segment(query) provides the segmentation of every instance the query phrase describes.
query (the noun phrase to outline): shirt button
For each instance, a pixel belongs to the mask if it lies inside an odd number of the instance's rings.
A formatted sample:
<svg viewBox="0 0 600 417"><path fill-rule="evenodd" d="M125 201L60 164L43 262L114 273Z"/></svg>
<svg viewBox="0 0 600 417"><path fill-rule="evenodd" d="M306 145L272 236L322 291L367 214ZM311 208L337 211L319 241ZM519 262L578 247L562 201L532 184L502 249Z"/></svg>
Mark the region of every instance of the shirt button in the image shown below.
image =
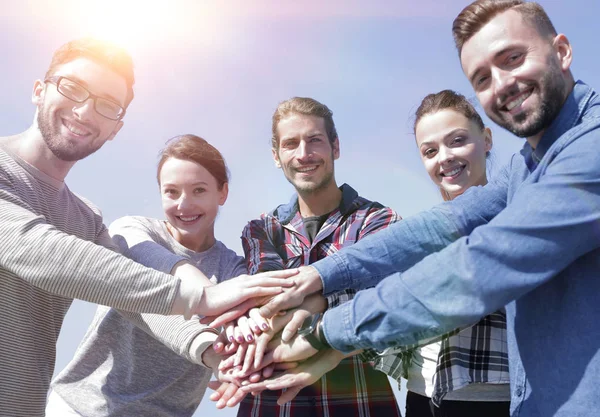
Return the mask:
<svg viewBox="0 0 600 417"><path fill-rule="evenodd" d="M523 391L521 387L518 387L516 390L516 394L519 398L520 397L523 395Z"/></svg>

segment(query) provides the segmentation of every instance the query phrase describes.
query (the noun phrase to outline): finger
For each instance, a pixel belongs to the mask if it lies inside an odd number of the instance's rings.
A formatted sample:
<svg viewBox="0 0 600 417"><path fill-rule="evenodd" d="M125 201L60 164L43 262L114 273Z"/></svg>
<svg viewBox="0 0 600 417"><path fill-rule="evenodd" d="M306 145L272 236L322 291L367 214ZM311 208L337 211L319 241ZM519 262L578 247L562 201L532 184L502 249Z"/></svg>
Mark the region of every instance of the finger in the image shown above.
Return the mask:
<svg viewBox="0 0 600 417"><path fill-rule="evenodd" d="M303 323L306 318L310 316L309 312L305 310L298 310L293 313L292 318L283 330L281 338L283 342L287 342L291 340Z"/></svg>
<svg viewBox="0 0 600 417"><path fill-rule="evenodd" d="M246 375L248 371L249 371L253 364L254 355L256 347L256 345L254 344L249 344L247 348L246 353L243 364L241 373L242 375Z"/></svg>
<svg viewBox="0 0 600 417"><path fill-rule="evenodd" d="M221 332L217 338L213 343L213 350L217 353L222 353L226 346L228 342L227 339L225 332Z"/></svg>
<svg viewBox="0 0 600 417"><path fill-rule="evenodd" d="M238 349L235 355L234 366L234 367L237 366L241 365L244 359L247 346L246 344L242 344L238 346Z"/></svg>
<svg viewBox="0 0 600 417"><path fill-rule="evenodd" d="M238 405L245 397L248 394L242 390L238 388L236 391L227 402L227 407L234 407Z"/></svg>
<svg viewBox="0 0 600 417"><path fill-rule="evenodd" d="M268 330L269 329L269 325L266 319L260 313L258 308L254 308L250 310L249 311L249 315L250 317L262 331Z"/></svg>
<svg viewBox="0 0 600 417"><path fill-rule="evenodd" d="M226 338L229 342L233 342L235 341L234 336L235 323L234 322L230 322L225 325L225 330Z"/></svg>
<svg viewBox="0 0 600 417"><path fill-rule="evenodd" d="M274 363L273 365L269 365L262 369L262 377L265 378L269 378L273 375L275 367ZM259 382L257 381L251 381L254 382Z"/></svg>
<svg viewBox="0 0 600 417"><path fill-rule="evenodd" d="M282 394L277 400L277 404L281 406L295 398L302 389L303 387L298 386L300 387L291 387L285 390Z"/></svg>
<svg viewBox="0 0 600 417"><path fill-rule="evenodd" d="M296 368L299 364L299 362L279 362L281 363L277 363L273 364L274 370L287 370Z"/></svg>
<svg viewBox="0 0 600 417"><path fill-rule="evenodd" d="M217 317L211 322L209 324L210 327L218 327L226 323L234 320L243 315L251 308L257 305L257 299L252 298L247 300L226 312Z"/></svg>
<svg viewBox="0 0 600 417"><path fill-rule="evenodd" d="M275 278L287 278L298 274L299 270L298 268L295 268L291 269L273 271L269 271L256 274L251 277L255 278L262 278L266 277Z"/></svg>
<svg viewBox="0 0 600 417"><path fill-rule="evenodd" d="M247 322L248 326L254 335L257 336L261 334L263 332L262 331L258 325L252 317L248 317L247 320ZM250 314L250 313L251 312L247 313Z"/></svg>
<svg viewBox="0 0 600 417"><path fill-rule="evenodd" d="M223 371L224 370L234 367L235 355L232 355L225 359L221 360L221 361L219 364L218 369Z"/></svg>
<svg viewBox="0 0 600 417"><path fill-rule="evenodd" d="M238 333L241 333L242 340L246 341L248 343L252 343L254 340L254 336L252 331L248 322L248 318L246 316L242 316L238 319L237 323L238 323L237 329L238 327Z"/></svg>
<svg viewBox="0 0 600 417"><path fill-rule="evenodd" d="M242 290L242 298L245 299L261 297L269 296L269 297L277 295L283 293L283 286L271 286L267 287L263 286L255 286Z"/></svg>
<svg viewBox="0 0 600 417"><path fill-rule="evenodd" d="M238 345L236 342L234 342L226 345L223 353L226 355L232 355L236 353Z"/></svg>
<svg viewBox="0 0 600 417"><path fill-rule="evenodd" d="M265 333L256 339L256 347L254 355L254 365L253 363L255 369L259 369L260 367L270 339L269 335Z"/></svg>
<svg viewBox="0 0 600 417"><path fill-rule="evenodd" d="M217 401L216 408L221 409L226 407L227 406L227 402L231 399L238 390L238 388L236 385L229 383L227 389L222 393L221 398Z"/></svg>
<svg viewBox="0 0 600 417"><path fill-rule="evenodd" d="M291 294L288 292L284 292L284 293L277 295L259 309L260 313L263 317L272 317L280 311L295 307L291 301ZM212 328L216 326L211 323ZM300 304L301 300L297 303Z"/></svg>
<svg viewBox="0 0 600 417"><path fill-rule="evenodd" d="M259 372L255 372L249 375L248 379L246 380L250 383L255 383L260 381L262 377L262 375L260 371ZM247 385L247 383L245 384L243 383L242 385Z"/></svg>
<svg viewBox="0 0 600 417"><path fill-rule="evenodd" d="M210 401L217 401L221 398L222 394L226 389L228 385L228 383L222 383L218 381L209 381L208 386L211 389L215 391L216 392L211 393L209 397Z"/></svg>
<svg viewBox="0 0 600 417"><path fill-rule="evenodd" d="M242 334L242 332L239 326L235 326L234 330L234 334L233 336L235 340L238 344L244 344L245 342L244 337Z"/></svg>

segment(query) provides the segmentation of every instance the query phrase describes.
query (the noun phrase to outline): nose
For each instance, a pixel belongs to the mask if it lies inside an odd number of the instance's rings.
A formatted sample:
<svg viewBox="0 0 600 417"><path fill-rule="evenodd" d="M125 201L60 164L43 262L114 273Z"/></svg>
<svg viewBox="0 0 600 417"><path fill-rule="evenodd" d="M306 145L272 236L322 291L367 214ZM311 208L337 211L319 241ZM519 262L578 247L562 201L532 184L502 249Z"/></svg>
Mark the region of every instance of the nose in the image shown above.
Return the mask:
<svg viewBox="0 0 600 417"><path fill-rule="evenodd" d="M311 152L309 146L309 145L306 141L302 140L299 144L296 150L296 158L301 161L304 160L308 159L309 156Z"/></svg>
<svg viewBox="0 0 600 417"><path fill-rule="evenodd" d="M75 103L72 110L75 116L80 120L84 121L92 119L93 115L95 111L94 106L94 100L90 97L85 101L81 103Z"/></svg>
<svg viewBox="0 0 600 417"><path fill-rule="evenodd" d="M502 101L503 101L513 88L515 84L515 78L511 71L500 68L494 68L492 71L493 89L496 97Z"/></svg>
<svg viewBox="0 0 600 417"><path fill-rule="evenodd" d="M441 165L445 163L453 160L453 154L451 148L445 146L441 146L438 150L438 155L437 153L438 159L438 163Z"/></svg>
<svg viewBox="0 0 600 417"><path fill-rule="evenodd" d="M182 192L179 197L179 198L177 202L177 208L180 212L187 208L187 207L189 204L189 199L187 198L187 194L184 192Z"/></svg>

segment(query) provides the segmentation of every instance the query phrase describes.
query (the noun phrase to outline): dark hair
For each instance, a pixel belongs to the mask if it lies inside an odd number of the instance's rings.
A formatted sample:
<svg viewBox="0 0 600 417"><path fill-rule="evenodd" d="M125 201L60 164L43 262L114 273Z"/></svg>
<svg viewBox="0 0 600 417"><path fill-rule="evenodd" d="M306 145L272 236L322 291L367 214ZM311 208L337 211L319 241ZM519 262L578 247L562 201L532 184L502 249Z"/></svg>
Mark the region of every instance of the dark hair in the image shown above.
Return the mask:
<svg viewBox="0 0 600 417"><path fill-rule="evenodd" d="M451 90L443 90L439 92L427 95L422 101L415 113L415 119L413 128L413 132L416 132L417 125L422 118L427 115L441 110L450 109L458 112L462 114L468 119L473 122L483 131L485 127L481 117L472 104L463 95Z"/></svg>
<svg viewBox="0 0 600 417"><path fill-rule="evenodd" d="M453 22L452 31L456 47L460 55L464 44L492 19L499 14L509 10L513 10L521 14L525 21L533 25L541 36L556 36L557 32L543 8L538 3L519 0L476 0L465 8L460 13Z"/></svg>
<svg viewBox="0 0 600 417"><path fill-rule="evenodd" d="M222 154L205 140L193 134L184 134L186 135L177 136L167 141L166 147L159 153L159 160L157 168L157 180L160 186L160 173L163 166L166 161L171 158L190 161L197 163L203 167L216 179L219 189L222 189L224 184L229 182L229 172Z"/></svg>
<svg viewBox="0 0 600 417"><path fill-rule="evenodd" d="M52 76L58 67L69 62L81 57L88 58L108 67L125 78L127 86L127 94L124 106L126 109L134 97L133 88L134 81L133 62L131 56L125 49L113 43L88 37L69 42L63 45L54 52L50 65L46 73L45 78Z"/></svg>
<svg viewBox="0 0 600 417"><path fill-rule="evenodd" d="M325 105L312 98L300 97L294 97L280 103L274 113L272 119L272 148L276 150L279 148L279 139L277 133L277 126L282 119L294 113L298 114L321 117L324 121L327 137L332 144L337 137L337 133L333 119L333 112Z"/></svg>

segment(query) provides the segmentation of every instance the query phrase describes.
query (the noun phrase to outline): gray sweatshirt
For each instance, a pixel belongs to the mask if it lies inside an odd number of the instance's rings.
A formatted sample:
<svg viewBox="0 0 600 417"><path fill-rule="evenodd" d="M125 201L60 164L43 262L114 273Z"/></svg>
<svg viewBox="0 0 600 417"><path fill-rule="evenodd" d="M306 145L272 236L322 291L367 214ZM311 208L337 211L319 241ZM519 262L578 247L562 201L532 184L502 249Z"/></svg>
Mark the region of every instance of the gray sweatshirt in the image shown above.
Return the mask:
<svg viewBox="0 0 600 417"><path fill-rule="evenodd" d="M43 417L48 388L54 371L56 342L65 315L74 297L130 311L169 314L179 290L179 279L142 266L104 247L115 248L102 221L101 213L97 208L70 191L64 182L55 180L6 150L7 139L0 144L0 417Z"/></svg>
<svg viewBox="0 0 600 417"><path fill-rule="evenodd" d="M87 417L126 416L180 417L193 415L203 396L212 372L201 363L201 354L215 339L215 334L205 331L207 327L198 323L197 317L187 321L180 316L141 315L121 312L111 308L99 307L93 322L77 350L74 358L52 383L52 389L74 410ZM125 217L114 222L110 227L110 233L124 254L141 263L168 272L182 259L186 259L209 277L213 276L219 281L247 273L244 259L218 241L209 249L203 252L195 252L182 246L169 234L163 221L141 217Z"/></svg>

